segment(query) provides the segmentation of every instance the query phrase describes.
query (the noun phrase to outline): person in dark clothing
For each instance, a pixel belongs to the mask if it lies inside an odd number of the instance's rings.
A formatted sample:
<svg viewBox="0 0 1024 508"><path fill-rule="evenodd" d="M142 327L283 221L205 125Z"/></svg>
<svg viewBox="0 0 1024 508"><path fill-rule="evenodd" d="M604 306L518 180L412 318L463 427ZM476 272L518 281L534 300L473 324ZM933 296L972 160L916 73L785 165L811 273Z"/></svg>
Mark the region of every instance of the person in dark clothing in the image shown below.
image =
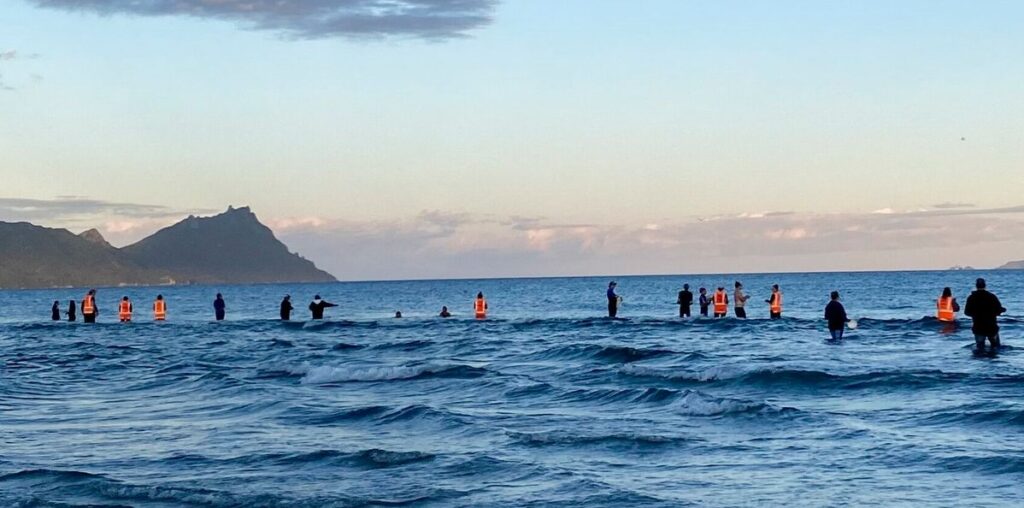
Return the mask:
<svg viewBox="0 0 1024 508"><path fill-rule="evenodd" d="M704 317L708 317L709 313L709 307L711 302L707 295L707 290L702 286L699 290L699 297L700 315Z"/></svg>
<svg viewBox="0 0 1024 508"><path fill-rule="evenodd" d="M440 311L439 317L443 318L447 318L451 317L451 314L447 306L442 306L441 313Z"/></svg>
<svg viewBox="0 0 1024 508"><path fill-rule="evenodd" d="M980 277L976 282L976 289L967 299L963 313L973 319L972 331L975 337L977 353L984 353L986 338L990 343L992 354L996 353L1000 347L999 327L997 321L998 316L1006 312L998 298L986 290L986 281Z"/></svg>
<svg viewBox="0 0 1024 508"><path fill-rule="evenodd" d="M51 310L51 317L52 321L61 321L61 314L59 301L54 301Z"/></svg>
<svg viewBox="0 0 1024 508"><path fill-rule="evenodd" d="M832 339L837 340L842 339L846 324L849 320L844 307L840 302L840 294L836 291L831 292L831 300L825 308L824 316L827 321L830 334Z"/></svg>
<svg viewBox="0 0 1024 508"><path fill-rule="evenodd" d="M280 319L284 321L290 320L291 311L294 310L290 300L290 295L285 295L280 305Z"/></svg>
<svg viewBox="0 0 1024 508"><path fill-rule="evenodd" d="M315 295L314 300L310 303L309 308L312 314L312 319L317 320L323 319L325 308L332 307L336 307L337 305L321 299L320 295Z"/></svg>
<svg viewBox="0 0 1024 508"><path fill-rule="evenodd" d="M69 322L74 322L78 319L76 315L77 309L76 302L72 299L69 303L68 311L66 313Z"/></svg>
<svg viewBox="0 0 1024 508"><path fill-rule="evenodd" d="M213 305L215 312L215 319L218 321L224 320L226 315L226 304L221 293L217 293Z"/></svg>
<svg viewBox="0 0 1024 508"><path fill-rule="evenodd" d="M617 283L613 281L609 283L606 295L608 300L608 316L611 318L615 318L617 314L619 299L620 297L615 293L615 289L617 285Z"/></svg>
<svg viewBox="0 0 1024 508"><path fill-rule="evenodd" d="M691 317L691 308L693 300L693 295L689 288L688 284L683 284L683 290L679 292L677 302L679 305L679 317Z"/></svg>

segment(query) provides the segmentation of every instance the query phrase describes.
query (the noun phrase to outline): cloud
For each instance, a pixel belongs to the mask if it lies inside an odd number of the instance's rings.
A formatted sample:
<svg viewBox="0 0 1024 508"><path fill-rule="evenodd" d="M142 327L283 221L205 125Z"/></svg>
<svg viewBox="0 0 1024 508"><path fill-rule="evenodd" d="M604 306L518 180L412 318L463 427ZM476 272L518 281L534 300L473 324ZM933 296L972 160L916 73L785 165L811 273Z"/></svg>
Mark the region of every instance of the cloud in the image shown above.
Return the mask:
<svg viewBox="0 0 1024 508"><path fill-rule="evenodd" d="M156 230L179 220L190 214L207 214L215 211L202 209L183 210L159 205L118 202L99 200L78 196L59 196L53 199L0 198L0 221L16 222L25 221L52 227L65 227L75 229L98 227L113 245L123 245L139 239Z"/></svg>
<svg viewBox="0 0 1024 508"><path fill-rule="evenodd" d="M1024 248L1024 222L1010 214L935 214L891 211L887 213L840 213L834 214L780 213L734 214L709 220L662 221L632 225L560 224L537 218L473 219L466 214L431 211L400 221L340 221L323 218L312 221L293 221L289 229L277 230L284 242L343 279L360 279L537 276L644 273L722 273L742 271L785 271L916 268L943 268L957 264L990 265L1021 257L1015 248ZM990 209L1001 213L1024 207Z"/></svg>
<svg viewBox="0 0 1024 508"><path fill-rule="evenodd" d="M312 39L337 37L358 38L374 38L398 36L441 40L466 36L469 31L489 24L492 20L496 0L206 0L29 0L40 7L97 13L103 15L122 14L144 16L183 16L230 21L249 29L273 31L293 38Z"/></svg>
<svg viewBox="0 0 1024 508"><path fill-rule="evenodd" d="M6 61L13 60L17 58L17 51L13 50L8 50L0 52L0 61Z"/></svg>
<svg viewBox="0 0 1024 508"><path fill-rule="evenodd" d="M936 204L931 207L933 208L942 210L947 209L953 209L974 208L976 205L968 203L952 202L943 202L945 203Z"/></svg>

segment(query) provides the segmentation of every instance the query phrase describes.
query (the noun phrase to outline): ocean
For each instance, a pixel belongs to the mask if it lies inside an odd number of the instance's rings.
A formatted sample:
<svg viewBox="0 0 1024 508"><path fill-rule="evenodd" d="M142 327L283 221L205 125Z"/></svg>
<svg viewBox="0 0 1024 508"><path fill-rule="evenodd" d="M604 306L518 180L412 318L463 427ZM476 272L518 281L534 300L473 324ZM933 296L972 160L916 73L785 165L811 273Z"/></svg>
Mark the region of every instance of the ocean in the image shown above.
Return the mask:
<svg viewBox="0 0 1024 508"><path fill-rule="evenodd" d="M98 507L503 506L1011 506L1024 504L1024 341L1024 271L955 271L568 278L99 289L100 324L49 322L52 301L81 300L84 289L0 291L0 506ZM948 285L963 305L977 276L984 276L1010 312L1001 320L1004 350L995 358L973 356L969 323L948 327L934 320L935 300ZM729 287L739 278L752 296L747 319L678 319L675 298L682 284ZM821 313L831 290L840 290L849 315L860 322L841 342L829 341ZM765 301L774 282L785 292L785 319L770 322ZM310 323L305 307L316 292L337 305L322 322ZM617 320L606 319L604 290L613 278L624 301ZM126 294L136 302L136 323L116 324L115 302ZM149 307L157 292L168 300L169 322L153 324ZM472 302L481 290L491 303L489 320L472 319ZM287 292L298 307L292 322L277 321L278 303ZM214 323L211 301L221 291L228 304L228 320ZM435 317L444 304L456 315L446 320Z"/></svg>

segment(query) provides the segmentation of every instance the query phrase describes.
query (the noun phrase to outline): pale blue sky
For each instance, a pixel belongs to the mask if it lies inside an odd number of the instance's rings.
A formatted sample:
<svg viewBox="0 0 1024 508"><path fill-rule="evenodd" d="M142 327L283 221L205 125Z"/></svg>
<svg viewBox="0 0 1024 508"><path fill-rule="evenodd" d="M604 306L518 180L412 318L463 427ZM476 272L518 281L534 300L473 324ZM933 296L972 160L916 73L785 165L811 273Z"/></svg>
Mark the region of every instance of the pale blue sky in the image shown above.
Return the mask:
<svg viewBox="0 0 1024 508"><path fill-rule="evenodd" d="M105 15L40 8L35 0L10 0L0 10L0 87L0 139L2 198L44 199L72 195L114 202L158 204L176 211L217 209L244 203L287 234L351 235L353 231L395 232L421 220L425 210L504 222L510 217L540 218L544 227L583 225L612 230L656 231L702 218L787 211L802 217L846 217L888 208L901 213L955 201L986 209L1024 205L1024 34L1021 2L913 1L890 2L584 1L513 0L498 3L489 24L467 31L466 37L441 41L400 34L368 41L336 35L308 41L269 30L247 30L232 21L169 16ZM97 213L112 236L138 237L160 221ZM992 240L997 248L972 263L1024 256L1020 243ZM516 253L519 227L479 248ZM336 256L322 241L305 248L314 260ZM119 0L61 0L58 4L117 6ZM625 272L661 271L663 262L623 266ZM961 261L961 254L927 258L938 265ZM1015 228L1019 213L993 216ZM863 263L878 259L867 248Z"/></svg>

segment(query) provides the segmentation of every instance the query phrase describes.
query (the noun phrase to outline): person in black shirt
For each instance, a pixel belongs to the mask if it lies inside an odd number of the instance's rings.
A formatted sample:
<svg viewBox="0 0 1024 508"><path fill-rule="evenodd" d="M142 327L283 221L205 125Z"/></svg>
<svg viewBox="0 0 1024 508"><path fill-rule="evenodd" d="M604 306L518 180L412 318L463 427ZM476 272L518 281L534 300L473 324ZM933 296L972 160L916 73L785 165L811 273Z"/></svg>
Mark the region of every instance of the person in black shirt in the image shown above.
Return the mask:
<svg viewBox="0 0 1024 508"><path fill-rule="evenodd" d="M69 322L75 322L77 319L77 311L76 302L72 299L69 304L68 310L66 313Z"/></svg>
<svg viewBox="0 0 1024 508"><path fill-rule="evenodd" d="M226 315L226 304L223 298L221 293L217 293L216 298L213 305L215 310L215 317L217 321L224 320Z"/></svg>
<svg viewBox="0 0 1024 508"><path fill-rule="evenodd" d="M52 321L61 321L61 314L59 301L54 301L51 310L51 317Z"/></svg>
<svg viewBox="0 0 1024 508"><path fill-rule="evenodd" d="M280 305L280 319L284 321L290 320L290 316L291 312L294 308L291 303L290 299L290 295L285 295Z"/></svg>
<svg viewBox="0 0 1024 508"><path fill-rule="evenodd" d="M320 295L315 295L313 302L310 303L309 308L312 314L312 319L317 320L323 319L325 308L332 307L336 307L337 305L321 299Z"/></svg>
<svg viewBox="0 0 1024 508"><path fill-rule="evenodd" d="M832 339L837 340L842 339L846 323L849 321L844 306L839 302L840 296L836 290L831 293L831 300L825 309L824 317L828 322L828 327Z"/></svg>
<svg viewBox="0 0 1024 508"><path fill-rule="evenodd" d="M677 302L679 305L679 317L691 317L691 307L693 300L693 295L689 288L688 284L683 284L683 290L679 292Z"/></svg>
<svg viewBox="0 0 1024 508"><path fill-rule="evenodd" d="M991 343L991 353L995 353L1000 349L999 327L997 321L997 317L1007 311L997 297L986 290L986 281L980 277L976 281L976 290L968 297L963 313L973 319L972 331L975 337L977 353L984 353L986 339Z"/></svg>

